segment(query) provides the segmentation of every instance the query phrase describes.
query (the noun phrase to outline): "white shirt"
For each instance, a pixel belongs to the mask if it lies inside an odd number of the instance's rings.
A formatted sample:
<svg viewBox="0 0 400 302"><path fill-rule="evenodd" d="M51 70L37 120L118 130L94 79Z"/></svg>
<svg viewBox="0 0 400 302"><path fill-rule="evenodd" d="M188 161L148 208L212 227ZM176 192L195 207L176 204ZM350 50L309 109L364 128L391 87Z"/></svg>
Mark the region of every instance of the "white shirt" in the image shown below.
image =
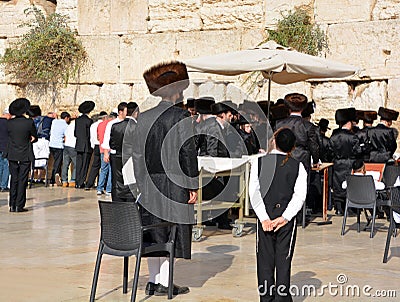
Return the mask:
<svg viewBox="0 0 400 302"><path fill-rule="evenodd" d="M98 135L97 134L97 130L98 126L102 120L98 120L90 126L90 140L92 149L93 149L95 145L99 145Z"/></svg>
<svg viewBox="0 0 400 302"><path fill-rule="evenodd" d="M76 142L76 138L74 135L75 125L75 121L71 121L71 122L67 127L65 131L65 137L64 146L68 147L75 148Z"/></svg>
<svg viewBox="0 0 400 302"><path fill-rule="evenodd" d="M307 192L307 173L302 163L299 161L299 169L297 178L295 183L294 190L291 200L289 202L287 207L282 215L288 221L292 220L295 215L299 212L303 205L305 201ZM258 157L252 161L249 184L249 189L250 201L255 212L258 218L261 222L267 220L271 220L267 213L263 199L263 196L261 196L260 186L260 182L258 176ZM270 152L270 154L279 154L286 155L286 153L281 152L275 149Z"/></svg>
<svg viewBox="0 0 400 302"><path fill-rule="evenodd" d="M384 190L385 188L385 184L382 182L378 181L374 179L375 190ZM342 185L342 189L347 189L347 181L343 181ZM354 175L366 176L364 174L360 173L354 173Z"/></svg>
<svg viewBox="0 0 400 302"><path fill-rule="evenodd" d="M111 154L115 154L116 152L116 151L111 149L109 144L110 142L110 137L112 125L113 125L116 123L123 121L123 119L120 119L118 116L117 118L107 123L104 135L104 139L102 145L100 146L104 149L109 150L109 151Z"/></svg>

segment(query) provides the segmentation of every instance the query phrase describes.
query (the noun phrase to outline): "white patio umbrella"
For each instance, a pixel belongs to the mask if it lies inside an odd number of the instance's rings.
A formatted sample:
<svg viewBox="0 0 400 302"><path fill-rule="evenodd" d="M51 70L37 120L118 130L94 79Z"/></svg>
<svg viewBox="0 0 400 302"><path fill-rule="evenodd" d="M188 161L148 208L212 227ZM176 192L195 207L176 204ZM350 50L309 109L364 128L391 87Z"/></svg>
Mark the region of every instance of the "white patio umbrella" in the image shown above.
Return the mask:
<svg viewBox="0 0 400 302"><path fill-rule="evenodd" d="M309 79L324 78L341 78L350 76L356 74L359 70L357 67L298 52L290 48L283 47L274 41L268 41L260 46L250 49L207 56L191 59L185 61L186 65L193 71L223 75L232 76L255 71L261 71L264 77L269 80L268 99L270 101L270 95L271 81L281 84L289 84Z"/></svg>

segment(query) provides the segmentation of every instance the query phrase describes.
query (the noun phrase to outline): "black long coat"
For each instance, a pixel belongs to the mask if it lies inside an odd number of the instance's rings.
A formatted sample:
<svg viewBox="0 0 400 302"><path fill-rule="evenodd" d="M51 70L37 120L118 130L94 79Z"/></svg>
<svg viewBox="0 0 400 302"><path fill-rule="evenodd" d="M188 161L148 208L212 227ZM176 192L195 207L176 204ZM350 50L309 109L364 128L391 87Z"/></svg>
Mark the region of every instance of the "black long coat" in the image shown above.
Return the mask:
<svg viewBox="0 0 400 302"><path fill-rule="evenodd" d="M224 157L229 157L229 153L227 147L225 131L218 122L215 117L211 117L197 125L197 132L201 138L198 144L199 152L199 156Z"/></svg>
<svg viewBox="0 0 400 302"><path fill-rule="evenodd" d="M34 156L32 144L31 140L31 136L35 137L35 141L37 141L37 132L36 128L32 119L21 116L18 116L7 121L8 135L8 142L5 157L12 161L34 161L35 157Z"/></svg>
<svg viewBox="0 0 400 302"><path fill-rule="evenodd" d="M330 139L323 134L324 133L319 132L318 138L319 148L319 155L321 162L332 162L333 158L333 155L329 146Z"/></svg>
<svg viewBox="0 0 400 302"><path fill-rule="evenodd" d="M371 145L370 134L370 130L374 128L373 127L365 126L363 129L359 130L355 133L359 140L362 152L361 154L361 158L366 162L370 162Z"/></svg>
<svg viewBox="0 0 400 302"><path fill-rule="evenodd" d="M397 146L395 129L386 126L382 124L378 124L377 126L370 129L368 133L370 138L371 146L370 158L370 162L379 163L385 163L392 158L393 154L396 150Z"/></svg>
<svg viewBox="0 0 400 302"><path fill-rule="evenodd" d="M334 156L333 161L334 164L333 169L333 196L335 200L343 200L346 195L346 191L342 189L342 184L344 180L345 182L347 176L351 174L352 168L353 163L357 156L361 154L361 149L358 137L354 133L349 130L345 129L337 129L332 135L330 139L330 149Z"/></svg>
<svg viewBox="0 0 400 302"><path fill-rule="evenodd" d="M306 170L309 171L311 167L311 155L314 164L318 163L319 159L319 155L318 132L317 134L318 129L315 125L310 122L305 120L300 116L292 115L287 118L277 121L276 126L276 130L283 127L290 128L288 129L292 130L296 137L296 147L292 153L292 157L297 160L303 163Z"/></svg>
<svg viewBox="0 0 400 302"><path fill-rule="evenodd" d="M144 112L139 116L134 135L133 153L134 171L139 190L142 195L139 201L141 205L142 220L144 225L169 221L178 222L175 257L189 259L191 258L191 244L192 226L194 222L194 205L187 205L189 198L189 189L198 189L198 176L197 157L192 122L188 111L177 107L166 101L161 101L156 107ZM144 241L149 242L165 242L168 238L169 233L165 228L149 232Z"/></svg>
<svg viewBox="0 0 400 302"><path fill-rule="evenodd" d="M90 127L93 122L94 121L85 114L83 114L77 118L75 122L75 130L74 134L76 138L76 144L75 148L77 152L82 152L91 153L92 151L91 145L90 142Z"/></svg>

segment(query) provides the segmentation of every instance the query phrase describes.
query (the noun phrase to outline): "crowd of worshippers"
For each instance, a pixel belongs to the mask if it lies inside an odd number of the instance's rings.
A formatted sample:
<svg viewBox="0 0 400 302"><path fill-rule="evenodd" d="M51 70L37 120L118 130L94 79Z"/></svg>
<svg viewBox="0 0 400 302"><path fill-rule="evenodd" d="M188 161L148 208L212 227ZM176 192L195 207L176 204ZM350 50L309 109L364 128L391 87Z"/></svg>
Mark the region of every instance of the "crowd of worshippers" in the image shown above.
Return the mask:
<svg viewBox="0 0 400 302"><path fill-rule="evenodd" d="M312 167L322 162L333 162L332 201L336 214L343 215L346 191L342 188L342 184L351 173L353 163L357 159L373 163L387 163L393 160L393 155L397 147L397 130L391 127L393 121L397 120L398 112L381 106L378 111L362 111L351 108L338 109L334 115L338 128L333 130L330 138L326 137L326 133L329 128L329 121L323 118L316 124L310 122L315 106L315 102L308 102L307 96L297 93L290 93L275 103L266 101L254 102L245 100L238 106L231 101L216 102L210 95L196 99L190 97L185 104L181 103L175 105L186 108L190 112L194 128L196 147L199 156L232 157L268 152L268 144L273 132L283 127L291 129L296 137L296 147L290 156L302 162L308 174L309 192L306 205L313 211L320 211L321 201L320 174L312 171ZM106 194L116 200L125 195L118 191L118 184L122 181L122 147L124 133L129 119L138 119L139 107L135 102L121 102L115 110L109 114L103 111L89 117L95 107L95 102L85 101L78 107L79 115L62 112L59 117L53 112L43 116L39 105L29 105L25 113L34 123L37 138L33 144L34 159L47 158L51 155L54 160L49 179L50 184L89 190L95 187L98 195ZM0 177L0 188L2 192L9 190L9 161L5 158L8 138L7 121L14 114L7 109L0 120L0 150L1 154ZM217 177L208 182L203 191L203 199L211 200L223 190L227 182L226 178ZM230 228L226 213L216 220L220 228ZM44 177L39 173L35 181L42 182ZM360 120L364 122L361 130L358 125ZM379 115L379 124L373 126ZM120 126L114 125L124 121Z"/></svg>
<svg viewBox="0 0 400 302"><path fill-rule="evenodd" d="M333 162L334 166L331 172L332 202L330 208L334 207L336 215L343 215L346 193L342 186L347 176L351 174L354 162L359 159L366 163L394 163L393 156L396 150L398 131L392 127L392 122L397 120L399 113L391 109L380 107L378 112L370 110L357 110L353 108L338 109L335 113L335 120L338 127L332 131L332 135L328 138L326 134L329 128L329 121L322 117L317 124L311 122L311 116L314 112L315 106L314 101L308 102L307 96L297 93L290 93L275 103L271 102L270 107L266 101L256 102L245 101L237 107L230 100L216 103L212 97L204 97L197 99L188 99L186 105L193 118L197 135L196 141L200 156L233 157L268 152L268 142L273 132L281 128L289 128L296 135L296 146L291 156L303 163L308 175L308 182L307 207L314 212L320 212L322 208L322 197L321 174L311 169L318 166L323 162ZM211 198L223 188L223 178L217 178L209 183L210 190L205 186L205 199ZM359 121L363 122L362 128L358 127ZM379 120L377 124L373 125L379 115ZM211 196L207 196L208 191L212 192Z"/></svg>

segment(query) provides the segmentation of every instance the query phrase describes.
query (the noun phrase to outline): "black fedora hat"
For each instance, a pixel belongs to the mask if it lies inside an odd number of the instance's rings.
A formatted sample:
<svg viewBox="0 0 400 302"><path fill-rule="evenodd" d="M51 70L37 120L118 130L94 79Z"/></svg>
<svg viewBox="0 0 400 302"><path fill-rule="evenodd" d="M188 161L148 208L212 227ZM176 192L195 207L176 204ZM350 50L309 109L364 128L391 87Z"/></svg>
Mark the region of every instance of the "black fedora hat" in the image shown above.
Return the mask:
<svg viewBox="0 0 400 302"><path fill-rule="evenodd" d="M214 104L215 104L215 100L213 97L209 96L205 96L203 97L199 97L201 98L195 100L194 105L195 111L200 114L212 114L211 106Z"/></svg>
<svg viewBox="0 0 400 302"><path fill-rule="evenodd" d="M328 128L329 124L329 120L322 118L321 118L318 124L318 126L319 126L321 130L325 131L329 129L330 130L329 126Z"/></svg>
<svg viewBox="0 0 400 302"><path fill-rule="evenodd" d="M24 114L29 110L30 104L29 100L25 98L17 98L10 104L9 108L9 112L11 115L20 116Z"/></svg>
<svg viewBox="0 0 400 302"><path fill-rule="evenodd" d="M220 103L216 103L211 106L212 114L215 115L226 112L233 112L235 109L230 106L228 101L227 103L224 102L218 102Z"/></svg>
<svg viewBox="0 0 400 302"><path fill-rule="evenodd" d="M87 114L91 112L94 108L95 107L95 103L92 101L85 101L79 105L78 110L79 112L83 114Z"/></svg>

